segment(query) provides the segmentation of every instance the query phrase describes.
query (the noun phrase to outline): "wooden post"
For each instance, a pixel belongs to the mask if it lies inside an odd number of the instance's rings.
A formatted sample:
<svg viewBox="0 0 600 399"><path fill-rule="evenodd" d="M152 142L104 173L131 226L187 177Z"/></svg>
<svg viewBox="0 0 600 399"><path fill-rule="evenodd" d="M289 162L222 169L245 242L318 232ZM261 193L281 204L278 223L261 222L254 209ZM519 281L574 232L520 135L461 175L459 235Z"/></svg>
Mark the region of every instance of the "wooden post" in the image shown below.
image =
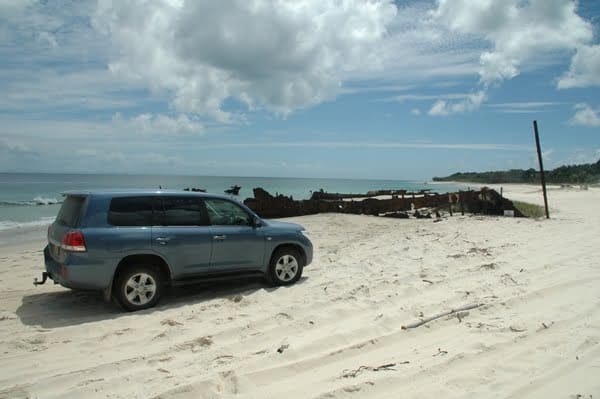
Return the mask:
<svg viewBox="0 0 600 399"><path fill-rule="evenodd" d="M538 157L539 164L540 168L540 174L543 193L544 203L545 208L546 218L549 219L549 212L548 207L546 187L544 171L543 166L542 156L539 138L537 122L535 119L533 123L535 138Z"/></svg>

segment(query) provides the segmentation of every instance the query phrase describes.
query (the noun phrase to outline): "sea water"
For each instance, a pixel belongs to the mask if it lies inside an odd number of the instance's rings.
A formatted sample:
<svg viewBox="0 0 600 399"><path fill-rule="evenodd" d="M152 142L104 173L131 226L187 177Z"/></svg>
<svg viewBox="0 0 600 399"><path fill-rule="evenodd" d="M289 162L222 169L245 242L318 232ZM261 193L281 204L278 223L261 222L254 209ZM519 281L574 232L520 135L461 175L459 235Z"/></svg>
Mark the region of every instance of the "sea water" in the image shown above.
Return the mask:
<svg viewBox="0 0 600 399"><path fill-rule="evenodd" d="M281 194L298 199L308 199L313 191L323 190L327 192L350 193L365 193L370 190L389 189L402 189L410 191L417 191L423 189L430 189L434 192L456 191L457 187L450 185L430 185L426 182L420 181L350 179L281 178L263 177L174 176L154 175L74 174L11 173L0 173L0 230L48 224L55 218L62 201L62 192L69 190L78 190L112 188L145 189L169 189L182 190L186 188L200 188L212 193L220 193L234 185L240 185L241 189L238 196L232 197L240 201L253 195L253 188L261 187L272 194Z"/></svg>

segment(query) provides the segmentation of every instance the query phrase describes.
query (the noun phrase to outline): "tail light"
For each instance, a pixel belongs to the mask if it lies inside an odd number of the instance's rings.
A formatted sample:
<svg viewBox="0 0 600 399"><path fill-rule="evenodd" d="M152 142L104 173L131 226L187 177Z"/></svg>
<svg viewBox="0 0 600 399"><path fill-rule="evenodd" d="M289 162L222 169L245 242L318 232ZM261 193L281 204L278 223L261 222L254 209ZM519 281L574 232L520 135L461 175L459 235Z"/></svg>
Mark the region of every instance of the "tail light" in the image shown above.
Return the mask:
<svg viewBox="0 0 600 399"><path fill-rule="evenodd" d="M61 244L61 248L68 251L77 252L86 252L87 250L84 237L81 231L76 230L68 232L64 235Z"/></svg>

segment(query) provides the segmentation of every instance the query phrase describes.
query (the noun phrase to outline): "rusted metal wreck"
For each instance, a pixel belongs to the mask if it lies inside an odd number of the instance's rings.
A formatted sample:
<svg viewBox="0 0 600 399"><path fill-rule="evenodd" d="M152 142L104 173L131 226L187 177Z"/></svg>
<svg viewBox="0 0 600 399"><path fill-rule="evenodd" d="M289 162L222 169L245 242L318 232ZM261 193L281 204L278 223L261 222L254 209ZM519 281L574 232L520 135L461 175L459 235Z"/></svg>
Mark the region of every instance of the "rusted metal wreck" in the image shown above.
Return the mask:
<svg viewBox="0 0 600 399"><path fill-rule="evenodd" d="M433 212L439 215L440 211L468 213L490 215L503 215L507 211L512 211L516 217L524 216L516 209L511 201L503 197L494 190L485 187L478 191L469 190L443 194L431 193L425 190L416 193L399 190L391 194L391 199L374 199L372 193L366 194L330 194L318 191L309 200L294 200L290 197L282 195L273 196L260 187L253 190L254 198L247 198L243 203L261 216L267 218L279 218L333 212L338 213L361 214L402 218L415 217L430 217Z"/></svg>

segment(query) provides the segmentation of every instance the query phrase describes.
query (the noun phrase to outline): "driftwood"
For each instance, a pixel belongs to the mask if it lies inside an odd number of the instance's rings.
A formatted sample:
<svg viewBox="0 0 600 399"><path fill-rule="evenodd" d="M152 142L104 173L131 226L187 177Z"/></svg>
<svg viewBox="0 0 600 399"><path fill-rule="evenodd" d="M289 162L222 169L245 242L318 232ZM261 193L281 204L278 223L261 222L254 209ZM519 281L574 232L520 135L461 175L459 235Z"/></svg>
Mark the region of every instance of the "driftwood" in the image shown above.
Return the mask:
<svg viewBox="0 0 600 399"><path fill-rule="evenodd" d="M478 308L484 304L472 304L468 305L438 314L422 320L400 327L403 329L409 329L416 328L427 323L442 317L456 313L468 310Z"/></svg>
<svg viewBox="0 0 600 399"><path fill-rule="evenodd" d="M395 370L394 368L398 363L390 363L379 366L375 367L367 366L361 366L357 369L349 371L345 369L341 377L344 378L355 378L356 376L364 371L373 371L375 372L385 370ZM398 364L409 364L408 360Z"/></svg>

